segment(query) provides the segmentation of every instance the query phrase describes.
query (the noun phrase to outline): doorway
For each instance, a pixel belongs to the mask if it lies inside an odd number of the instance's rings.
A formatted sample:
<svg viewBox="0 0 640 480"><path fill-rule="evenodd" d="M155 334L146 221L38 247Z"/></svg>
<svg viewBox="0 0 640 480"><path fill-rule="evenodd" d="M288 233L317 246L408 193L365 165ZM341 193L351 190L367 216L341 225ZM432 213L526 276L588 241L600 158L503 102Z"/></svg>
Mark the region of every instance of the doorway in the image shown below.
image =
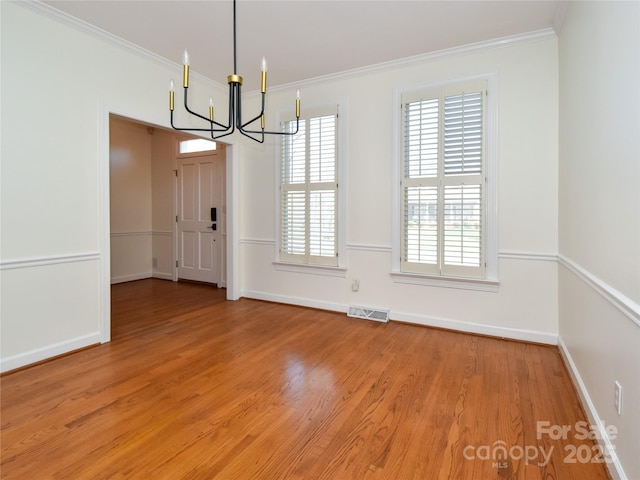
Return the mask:
<svg viewBox="0 0 640 480"><path fill-rule="evenodd" d="M146 278L157 278L176 281L180 278L192 278L176 266L176 261L185 265L185 255L179 256L178 241L178 200L177 196L178 170L184 168L198 156L180 156L178 149L180 139L191 138L172 130L107 112L108 128L104 128L105 160L101 169L101 197L108 208L101 213L101 235L107 247L101 250L104 261L102 273L103 295L101 329L101 341L110 341L111 318L109 304L111 284ZM216 248L202 254L199 263L210 266L214 276L201 280L226 288L227 278L227 225L226 190L227 178L226 158L227 148L219 143L212 159L197 162L209 176L209 188L204 190L196 206L210 217L215 207L216 222L214 241ZM196 177L194 185L201 187L203 175ZM183 195L190 195L183 189ZM208 222L209 228L214 222Z"/></svg>
<svg viewBox="0 0 640 480"><path fill-rule="evenodd" d="M100 294L99 335L101 344L111 341L111 245L110 202L112 194L110 180L110 127L111 119L115 117L127 120L136 124L154 129L159 132L169 132L176 135L171 128L158 126L160 122L145 121L142 117L126 108L103 104L101 108L98 141L99 156L98 167L99 201L99 218ZM239 150L232 138L229 144L225 144L226 207L225 212L226 220L224 240L224 250L222 254L224 275L226 286L226 299L231 300L240 299L239 270L239 222L234 210L238 204L238 194L237 181L239 173ZM163 243L168 241L170 251L175 251L175 245L170 226L168 235L164 235ZM175 184L175 172L171 171L173 175L169 180L170 190ZM175 204L170 201L173 216L171 221L175 223ZM176 280L170 275L169 279Z"/></svg>

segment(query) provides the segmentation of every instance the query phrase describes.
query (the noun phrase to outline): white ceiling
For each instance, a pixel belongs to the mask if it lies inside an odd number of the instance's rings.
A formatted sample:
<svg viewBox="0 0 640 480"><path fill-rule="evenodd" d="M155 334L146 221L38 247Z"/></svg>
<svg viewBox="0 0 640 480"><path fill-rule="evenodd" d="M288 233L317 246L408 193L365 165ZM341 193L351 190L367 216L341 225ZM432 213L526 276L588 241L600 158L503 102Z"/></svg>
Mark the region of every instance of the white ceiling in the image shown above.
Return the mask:
<svg viewBox="0 0 640 480"><path fill-rule="evenodd" d="M393 0L237 0L237 73L244 77L245 88L258 89L260 62L263 55L269 60L268 81L270 86L286 84L449 48L552 27L564 2L547 0L459 1ZM222 84L233 70L232 0L125 0L50 0L45 3L170 60L181 63L183 49L189 49L191 69Z"/></svg>

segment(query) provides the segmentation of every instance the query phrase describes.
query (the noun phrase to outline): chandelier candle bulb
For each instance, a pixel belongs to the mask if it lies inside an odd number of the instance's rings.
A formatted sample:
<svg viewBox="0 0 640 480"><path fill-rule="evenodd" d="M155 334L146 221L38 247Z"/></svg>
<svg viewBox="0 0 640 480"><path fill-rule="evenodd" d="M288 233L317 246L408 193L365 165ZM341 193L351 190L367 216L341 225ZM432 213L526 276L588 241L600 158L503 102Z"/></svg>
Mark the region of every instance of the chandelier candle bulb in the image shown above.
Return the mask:
<svg viewBox="0 0 640 480"><path fill-rule="evenodd" d="M214 105L212 97L210 97L209 102L209 116L211 121L213 121L214 117Z"/></svg>
<svg viewBox="0 0 640 480"><path fill-rule="evenodd" d="M264 130L265 126L265 121L264 114L262 114L261 117L261 129Z"/></svg>
<svg viewBox="0 0 640 480"><path fill-rule="evenodd" d="M170 79L169 99L169 103L170 109L172 112L174 109L174 81Z"/></svg>
<svg viewBox="0 0 640 480"><path fill-rule="evenodd" d="M265 57L262 58L261 67L261 74L262 72L261 79L261 93L265 93L266 91L266 86L267 66L267 62Z"/></svg>
<svg viewBox="0 0 640 480"><path fill-rule="evenodd" d="M186 49L185 48L183 55L183 87L187 88L189 85L189 55Z"/></svg>

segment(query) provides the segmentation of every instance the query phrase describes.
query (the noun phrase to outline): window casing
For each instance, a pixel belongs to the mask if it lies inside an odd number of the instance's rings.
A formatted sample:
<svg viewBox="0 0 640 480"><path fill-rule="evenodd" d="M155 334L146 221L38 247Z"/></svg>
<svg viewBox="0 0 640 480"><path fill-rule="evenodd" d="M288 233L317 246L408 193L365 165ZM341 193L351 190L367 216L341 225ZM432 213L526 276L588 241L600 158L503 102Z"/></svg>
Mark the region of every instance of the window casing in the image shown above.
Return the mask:
<svg viewBox="0 0 640 480"><path fill-rule="evenodd" d="M279 261L309 265L330 266L338 266L338 205L339 201L338 188L338 116L335 109L308 113L300 119L299 132L295 135L282 137L280 169L280 230ZM284 131L295 131L295 119L283 122Z"/></svg>
<svg viewBox="0 0 640 480"><path fill-rule="evenodd" d="M402 107L400 197L400 272L442 277L486 278L487 224L486 140L487 136L486 105L486 81L471 81L401 94Z"/></svg>

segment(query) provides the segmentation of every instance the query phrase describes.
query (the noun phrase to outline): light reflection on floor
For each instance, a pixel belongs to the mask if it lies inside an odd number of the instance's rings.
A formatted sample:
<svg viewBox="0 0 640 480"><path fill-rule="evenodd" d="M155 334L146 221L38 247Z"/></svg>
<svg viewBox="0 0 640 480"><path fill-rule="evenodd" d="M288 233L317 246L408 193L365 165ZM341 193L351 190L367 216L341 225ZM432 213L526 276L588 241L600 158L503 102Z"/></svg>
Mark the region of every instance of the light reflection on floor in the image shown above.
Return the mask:
<svg viewBox="0 0 640 480"><path fill-rule="evenodd" d="M317 396L323 394L331 394L335 389L335 383L332 367L320 364L311 364L307 365L304 360L294 355L287 355L285 368L286 372L285 384L283 386L283 393L294 406L299 402L305 401L305 396Z"/></svg>

